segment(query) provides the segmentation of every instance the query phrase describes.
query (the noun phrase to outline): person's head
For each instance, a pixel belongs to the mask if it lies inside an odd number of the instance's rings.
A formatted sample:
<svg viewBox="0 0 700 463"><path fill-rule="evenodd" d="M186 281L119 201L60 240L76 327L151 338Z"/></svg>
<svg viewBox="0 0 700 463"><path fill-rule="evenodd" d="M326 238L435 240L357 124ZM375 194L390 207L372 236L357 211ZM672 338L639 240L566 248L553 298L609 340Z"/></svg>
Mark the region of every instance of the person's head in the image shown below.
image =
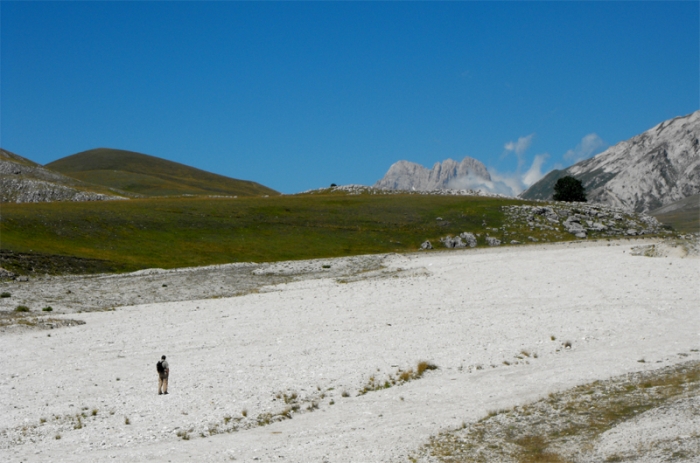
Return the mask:
<svg viewBox="0 0 700 463"><path fill-rule="evenodd" d="M164 355L160 358L163 360L167 359L166 358L166 356Z"/></svg>

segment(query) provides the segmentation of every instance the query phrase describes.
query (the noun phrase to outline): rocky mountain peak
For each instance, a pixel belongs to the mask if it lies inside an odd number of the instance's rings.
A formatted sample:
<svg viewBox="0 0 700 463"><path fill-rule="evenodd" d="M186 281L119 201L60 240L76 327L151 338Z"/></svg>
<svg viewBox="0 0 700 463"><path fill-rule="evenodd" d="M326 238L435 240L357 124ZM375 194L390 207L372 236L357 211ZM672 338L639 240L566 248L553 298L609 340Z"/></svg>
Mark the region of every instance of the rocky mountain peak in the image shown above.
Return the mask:
<svg viewBox="0 0 700 463"><path fill-rule="evenodd" d="M470 157L466 157L460 162L450 159L440 162L436 162L431 170L419 164L403 160L397 162L393 164L383 178L374 185L375 188L394 190L404 190L427 191L446 189L450 189L450 183L464 177L473 176L490 181L491 177L482 162Z"/></svg>
<svg viewBox="0 0 700 463"><path fill-rule="evenodd" d="M688 115L667 120L628 140L621 142L590 159L584 160L565 169L552 171L520 195L525 199L551 199L554 185L559 178L569 175L577 178L583 182L589 201L639 212L646 212L696 194L700 193L700 110Z"/></svg>

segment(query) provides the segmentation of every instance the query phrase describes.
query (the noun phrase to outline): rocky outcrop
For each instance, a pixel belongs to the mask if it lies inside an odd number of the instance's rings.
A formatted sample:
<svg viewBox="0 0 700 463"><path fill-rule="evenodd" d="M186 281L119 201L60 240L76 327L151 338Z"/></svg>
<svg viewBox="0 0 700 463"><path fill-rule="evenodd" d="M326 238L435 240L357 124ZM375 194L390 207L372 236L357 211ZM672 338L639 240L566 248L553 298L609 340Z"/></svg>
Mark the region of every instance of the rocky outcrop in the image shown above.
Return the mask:
<svg viewBox="0 0 700 463"><path fill-rule="evenodd" d="M447 235L439 240L448 248L463 248L467 246L462 240L460 236L451 237L451 235Z"/></svg>
<svg viewBox="0 0 700 463"><path fill-rule="evenodd" d="M523 199L539 199L548 200L552 198L554 185L560 177L572 176L582 181L590 202L621 208L627 211L647 212L690 196L700 194L700 110L689 115L665 121L639 135L612 147L590 159L585 160L563 170L552 171L520 195Z"/></svg>
<svg viewBox="0 0 700 463"><path fill-rule="evenodd" d="M466 244L470 247L476 247L477 243L476 236L472 233L466 232L460 233L460 237L465 240Z"/></svg>
<svg viewBox="0 0 700 463"><path fill-rule="evenodd" d="M121 196L99 193L90 190L88 184L43 167L27 159L5 150L0 150L0 203L28 203L62 201L93 201L127 199Z"/></svg>
<svg viewBox="0 0 700 463"><path fill-rule="evenodd" d="M630 213L621 209L583 203L556 203L548 206L504 206L508 227L512 228L524 225L531 230L550 231L565 231L581 239L586 239L592 232L598 237L621 236L630 236L661 233L661 225L655 218L645 214Z"/></svg>
<svg viewBox="0 0 700 463"><path fill-rule="evenodd" d="M425 191L451 189L450 184L456 180L473 176L490 182L491 178L486 168L480 161L466 156L460 163L449 158L441 163L437 161L431 170L420 165L412 162L402 160L393 164L383 178L374 185L375 188L393 190Z"/></svg>
<svg viewBox="0 0 700 463"><path fill-rule="evenodd" d="M74 188L46 181L26 178L9 178L0 176L0 202L5 203L13 202L16 203L29 203L63 201L95 201L125 199L127 198L81 190Z"/></svg>

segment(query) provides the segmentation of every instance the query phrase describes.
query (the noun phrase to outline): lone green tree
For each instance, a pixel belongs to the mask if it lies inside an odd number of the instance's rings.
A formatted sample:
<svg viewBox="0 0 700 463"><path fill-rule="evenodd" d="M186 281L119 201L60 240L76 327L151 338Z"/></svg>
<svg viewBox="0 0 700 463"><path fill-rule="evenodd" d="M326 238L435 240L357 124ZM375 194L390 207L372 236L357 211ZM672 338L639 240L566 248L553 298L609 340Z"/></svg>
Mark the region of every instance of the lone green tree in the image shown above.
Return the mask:
<svg viewBox="0 0 700 463"><path fill-rule="evenodd" d="M571 176L566 176L557 180L556 184L554 186L554 194L553 199L557 201L576 202L586 202L587 200L585 190L581 181Z"/></svg>

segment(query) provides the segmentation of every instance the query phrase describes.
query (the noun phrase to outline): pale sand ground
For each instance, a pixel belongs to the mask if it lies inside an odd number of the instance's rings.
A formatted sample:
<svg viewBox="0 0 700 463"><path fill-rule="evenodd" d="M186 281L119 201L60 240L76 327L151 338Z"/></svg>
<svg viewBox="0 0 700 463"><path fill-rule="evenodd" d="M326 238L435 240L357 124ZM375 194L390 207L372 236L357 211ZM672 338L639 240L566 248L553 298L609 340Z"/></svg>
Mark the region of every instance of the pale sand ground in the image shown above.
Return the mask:
<svg viewBox="0 0 700 463"><path fill-rule="evenodd" d="M329 278L308 279L264 288L259 292L236 297L119 307L116 311L70 314L87 322L83 326L0 335L0 461L204 461L369 462L406 461L406 456L439 431L477 420L491 410L522 404L575 385L628 372L654 368L700 358L700 259L632 257L629 248L640 243L624 242L536 246L385 256L384 269L340 281ZM224 428L224 416L240 417L243 409L248 411L247 425L259 414L284 410L284 403L273 398L280 392L318 400L319 408L270 425L202 438L215 423ZM380 378L425 358L441 367L410 383L356 396L372 374ZM169 396L157 396L155 362L165 352L172 367ZM75 429L65 416L78 414L87 406L83 428ZM506 367L522 349L539 355ZM309 263L266 265L264 272L288 268ZM175 432L190 429L191 440L180 440ZM572 341L572 349L561 349L561 341Z"/></svg>

